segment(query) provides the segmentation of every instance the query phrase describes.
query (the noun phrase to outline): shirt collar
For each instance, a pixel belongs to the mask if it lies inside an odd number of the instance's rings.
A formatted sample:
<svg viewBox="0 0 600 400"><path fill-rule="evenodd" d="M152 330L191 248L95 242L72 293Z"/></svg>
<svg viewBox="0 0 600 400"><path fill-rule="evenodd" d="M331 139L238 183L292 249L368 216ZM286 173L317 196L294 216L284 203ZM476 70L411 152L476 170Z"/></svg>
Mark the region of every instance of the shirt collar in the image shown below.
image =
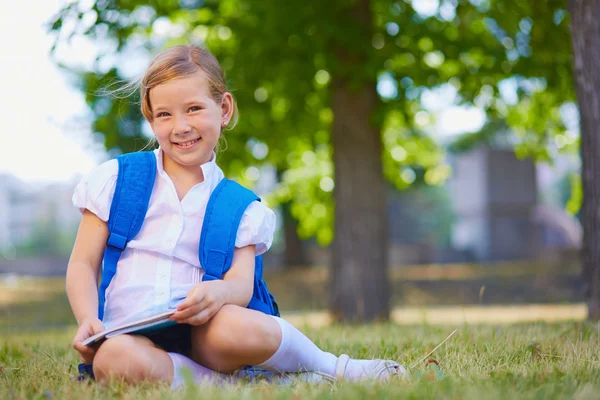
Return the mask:
<svg viewBox="0 0 600 400"><path fill-rule="evenodd" d="M200 165L200 167L202 170L205 182L211 178L216 166L216 154L217 153L213 152L210 161ZM163 167L163 152L160 147L154 150L157 161L157 169L160 175L166 174Z"/></svg>

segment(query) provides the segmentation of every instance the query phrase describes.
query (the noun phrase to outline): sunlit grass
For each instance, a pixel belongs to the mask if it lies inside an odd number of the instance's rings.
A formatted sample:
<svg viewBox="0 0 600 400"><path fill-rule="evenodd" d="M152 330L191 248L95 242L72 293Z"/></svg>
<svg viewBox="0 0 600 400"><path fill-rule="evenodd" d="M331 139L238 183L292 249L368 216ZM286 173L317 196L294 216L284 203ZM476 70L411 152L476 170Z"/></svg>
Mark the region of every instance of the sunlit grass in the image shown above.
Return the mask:
<svg viewBox="0 0 600 400"><path fill-rule="evenodd" d="M439 371L431 362L427 368L425 362L418 361L438 344L444 340L455 327L447 326L436 327L425 325L407 327L391 324L378 324L370 326L333 326L326 328L303 328L321 347L337 354L346 353L354 357L382 357L395 359L410 369L410 378L386 384L370 383L357 384L339 383L332 386L297 383L287 387L271 386L265 383L245 384L222 387L188 387L184 392L171 392L166 385L145 385L130 387L117 383L104 387L73 382L78 358L69 345L75 328L1 337L0 342L0 398L154 398L159 399L200 398L207 399L238 398L257 399L302 398L348 398L355 399L367 397L396 398L466 398L504 399L511 398L560 399L564 398L593 399L600 393L600 332L597 324L565 323L557 325L535 324L500 326L460 326L457 333L428 358L439 362Z"/></svg>
<svg viewBox="0 0 600 400"><path fill-rule="evenodd" d="M336 354L344 353L363 358L392 358L409 368L410 378L386 384L370 383L357 384L313 385L298 383L288 387L274 387L264 382L223 387L189 386L184 392L171 392L166 385L144 385L130 387L117 383L105 387L74 382L78 360L70 345L75 330L74 321L64 293L64 278L3 280L0 287L0 399L48 398L80 398L221 399L340 398L361 399L367 397L387 398L500 399L526 398L545 399L596 399L600 390L600 330L597 324L584 323L585 307L581 304L520 305L512 307L469 305L441 306L419 305L396 308L392 314L395 323L383 323L372 325L325 325L330 321L326 313L313 311L297 313L284 310L284 315L316 341L319 346ZM435 272L441 280L469 279L469 267L457 267L453 270L437 271L431 267L429 271L406 270L397 282L409 283ZM501 277L502 272L491 270L487 279L496 279L496 291L511 284L501 279L522 279L527 276L522 270L517 276ZM510 324L527 316L531 318L572 320L560 323ZM294 277L295 272L281 278L279 290L284 304L292 304L301 294L286 297L283 282ZM299 290L324 285L322 280L313 281L308 273ZM457 327L459 331L424 361L419 361L440 343ZM475 298L488 295L488 289L481 289L477 284L472 286ZM546 270L530 271L530 276L546 275ZM427 360L435 360L439 365L439 371L432 362L426 367ZM423 295L435 297L437 293L429 292Z"/></svg>

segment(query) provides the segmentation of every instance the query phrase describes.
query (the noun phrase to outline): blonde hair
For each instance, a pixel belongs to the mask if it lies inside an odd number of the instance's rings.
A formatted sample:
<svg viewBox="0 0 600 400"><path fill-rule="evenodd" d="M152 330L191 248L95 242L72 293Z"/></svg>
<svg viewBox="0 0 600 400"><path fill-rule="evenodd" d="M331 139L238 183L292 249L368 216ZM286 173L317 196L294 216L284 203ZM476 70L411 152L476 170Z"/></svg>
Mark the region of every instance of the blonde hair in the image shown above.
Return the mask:
<svg viewBox="0 0 600 400"><path fill-rule="evenodd" d="M191 45L176 45L161 52L154 57L140 82L140 89L141 111L145 118L150 122L152 121L152 107L150 102L149 93L151 89L167 81L189 76L199 71L203 72L209 84L209 94L216 103L221 103L224 94L228 92L224 73L217 59L207 50ZM236 124L238 115L237 108L234 100L234 113L226 128L231 128Z"/></svg>
<svg viewBox="0 0 600 400"><path fill-rule="evenodd" d="M187 77L199 71L203 72L208 82L209 94L214 101L219 104L227 90L225 75L217 59L208 51L193 45L176 45L157 54L151 61L145 73L141 79L130 83L119 89L112 91L112 94L125 94L126 97L139 89L141 112L148 122L153 122L152 107L149 95L151 89L169 80ZM237 105L234 98L233 105L234 109L232 117L225 127L221 126L221 130L232 129L236 125L238 118L238 112ZM220 140L225 140L222 136Z"/></svg>

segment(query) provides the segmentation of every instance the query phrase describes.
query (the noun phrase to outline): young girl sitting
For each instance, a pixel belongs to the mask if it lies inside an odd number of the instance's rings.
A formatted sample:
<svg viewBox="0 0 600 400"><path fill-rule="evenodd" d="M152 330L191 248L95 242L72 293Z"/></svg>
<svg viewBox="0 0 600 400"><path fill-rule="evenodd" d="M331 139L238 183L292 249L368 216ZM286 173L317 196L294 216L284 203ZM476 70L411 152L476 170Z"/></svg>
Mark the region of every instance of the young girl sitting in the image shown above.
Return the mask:
<svg viewBox="0 0 600 400"><path fill-rule="evenodd" d="M117 262L116 272L100 302L106 300L98 315L98 279L109 236L108 224L119 170L118 160L107 161L83 178L75 190L73 202L83 213L67 272L66 285L68 297L79 328L72 344L85 363L93 363L94 378L101 382L116 378L131 383L146 381L168 382L175 388L182 383L180 368L189 368L196 380L232 381L237 376L235 372L246 366L254 366L279 373L316 372L332 380L388 380L392 376L406 373L395 361L377 360L356 360L322 351L295 327L281 318L247 308L253 294L255 257L267 251L271 244L275 227L275 214L260 202L253 201L243 214L235 240L235 250L231 267L221 279L202 281L204 270L198 258L200 235L209 197L224 176L215 162L215 150L223 129L235 124L236 110L234 99L226 88L224 75L217 60L208 51L192 46L176 46L156 55L140 83L142 113L149 122L159 144L155 151L156 173L147 211L139 232L126 246ZM85 347L81 341L103 330L160 312L177 308L172 318L177 324L159 331L142 335L125 334L106 339L97 347Z"/></svg>

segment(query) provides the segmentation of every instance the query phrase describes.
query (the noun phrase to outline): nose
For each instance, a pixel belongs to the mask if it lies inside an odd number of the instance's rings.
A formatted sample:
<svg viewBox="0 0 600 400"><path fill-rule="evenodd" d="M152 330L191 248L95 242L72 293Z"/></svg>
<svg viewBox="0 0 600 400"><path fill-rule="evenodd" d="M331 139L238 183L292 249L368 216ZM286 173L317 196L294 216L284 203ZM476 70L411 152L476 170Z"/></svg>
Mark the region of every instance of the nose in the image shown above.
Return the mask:
<svg viewBox="0 0 600 400"><path fill-rule="evenodd" d="M185 134L191 131L191 127L188 121L187 120L186 116L178 116L180 117L175 117L174 122L173 129L173 133L178 135Z"/></svg>

